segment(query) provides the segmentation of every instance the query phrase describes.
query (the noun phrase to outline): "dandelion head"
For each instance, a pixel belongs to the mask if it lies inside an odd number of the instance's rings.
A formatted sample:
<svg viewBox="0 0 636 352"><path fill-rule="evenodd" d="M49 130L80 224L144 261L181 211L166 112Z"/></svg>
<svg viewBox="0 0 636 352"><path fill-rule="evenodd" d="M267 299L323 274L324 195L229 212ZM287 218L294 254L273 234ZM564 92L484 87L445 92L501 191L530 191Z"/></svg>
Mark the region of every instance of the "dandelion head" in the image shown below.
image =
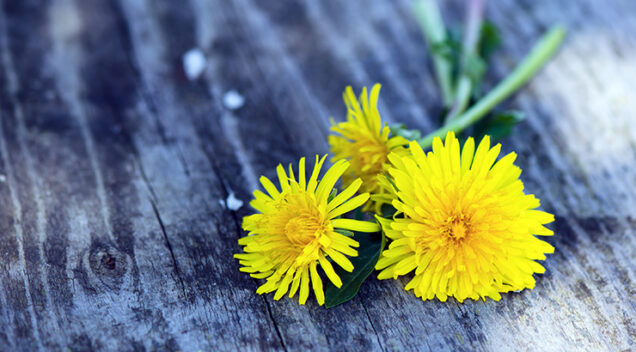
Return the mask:
<svg viewBox="0 0 636 352"><path fill-rule="evenodd" d="M438 137L434 140L431 152L425 154L417 143L410 143L410 154L405 156L393 155L389 157L392 166L389 170L396 197L392 204L402 216L380 220L385 233L392 241L376 265L380 279L394 278L414 271L414 278L404 287L425 300L437 297L441 302L452 296L461 302L467 298L476 299L489 297L499 301L500 293L534 288L533 273L542 273L546 270L534 260L545 260L545 253L553 253L554 247L534 236L548 236L554 233L542 225L554 221L553 215L536 209L541 204L535 196L525 194L523 184L519 177L522 170L513 164L516 155L511 153L496 161L500 151L500 144L490 148L490 139L486 135L475 151L475 141L469 137L461 151L458 139L450 132L443 143Z"/></svg>
<svg viewBox="0 0 636 352"><path fill-rule="evenodd" d="M347 120L338 124L334 123L331 129L334 134L329 137L329 142L334 161L341 160L347 160L351 163L349 168L342 177L344 185L348 185L356 179L360 178L363 182L360 190L381 197L385 190L378 185L378 176L382 174L388 165L388 155L392 152L407 154L405 146L409 143L405 138L398 136L390 137L390 128L382 124L377 105L381 84L375 84L368 96L366 87L364 87L358 99L349 85L343 93L343 99L347 108ZM372 209L372 201L365 209ZM380 206L381 202L375 202L376 208Z"/></svg>
<svg viewBox="0 0 636 352"><path fill-rule="evenodd" d="M326 171L322 179L318 182L318 177L326 156L321 158L317 157L311 176L307 181L305 173L305 158L300 159L297 178L290 164L288 174L280 164L277 169L279 189L267 178L263 176L260 180L266 192L255 191L251 206L259 212L243 219L243 228L249 234L239 240L239 245L243 246L243 253L235 255L241 266L240 270L249 273L253 277L267 281L256 290L261 294L275 291L274 299L278 300L287 293L292 297L299 291L299 303L304 305L309 295L310 282L319 305L324 303L323 285L318 266L335 286L339 287L343 284L335 271L332 262L349 272L353 270L353 265L347 256L357 256L358 242L339 232L339 229L364 232L376 232L380 227L374 223L341 218L340 216L365 203L369 197L368 192L354 196L362 184L362 180L355 180L339 194L333 192L335 184L350 164L343 160L336 163Z"/></svg>

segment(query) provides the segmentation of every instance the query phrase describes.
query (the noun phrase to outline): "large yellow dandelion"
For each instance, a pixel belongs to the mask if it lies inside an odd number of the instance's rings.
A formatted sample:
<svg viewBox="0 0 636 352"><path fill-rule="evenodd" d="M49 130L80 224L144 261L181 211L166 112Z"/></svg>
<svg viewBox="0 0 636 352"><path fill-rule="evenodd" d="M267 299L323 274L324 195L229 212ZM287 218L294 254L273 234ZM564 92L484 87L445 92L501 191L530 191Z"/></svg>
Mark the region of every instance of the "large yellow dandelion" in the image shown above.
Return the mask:
<svg viewBox="0 0 636 352"><path fill-rule="evenodd" d="M545 253L553 253L554 247L533 235L548 236L554 233L542 225L554 221L553 215L536 209L541 203L532 195L523 194L524 187L519 178L521 170L513 164L517 154L511 153L495 162L500 151L500 144L490 148L490 140L487 135L475 150L475 141L469 137L460 153L460 143L451 131L446 137L445 144L437 137L433 143L433 150L426 155L416 142L410 144L411 154L406 156L392 154L389 158L393 166L389 171L397 196L392 205L404 216L381 220L385 233L392 241L376 265L380 279L394 278L415 271L413 279L404 287L425 300L437 297L441 302L452 296L461 302L467 298L476 299L490 297L495 300L501 299L500 293L535 287L534 273L542 273L546 270L534 260L545 260Z"/></svg>
<svg viewBox="0 0 636 352"><path fill-rule="evenodd" d="M391 152L400 152L406 154L405 146L409 144L405 138L398 136L390 136L390 128L382 124L377 105L381 84L374 84L369 97L367 93L367 88L363 87L358 101L350 85L343 93L343 99L347 108L347 121L332 125L331 130L337 134L329 136L329 142L334 161L341 160L350 160L350 167L342 177L344 185L349 185L356 179L362 179L361 191L370 193L374 195L373 199L382 199L383 188L379 187L377 178L387 166L388 156ZM367 210L372 208L370 202ZM378 206L375 211L380 211ZM381 205L381 201L375 205Z"/></svg>
<svg viewBox="0 0 636 352"><path fill-rule="evenodd" d="M305 170L305 158L300 159L298 178L296 179L290 164L288 175L280 164L277 169L280 190L267 178L263 176L260 180L268 194L256 190L251 204L259 213L245 217L242 228L250 233L238 241L243 247L244 253L235 255L241 265L240 271L249 273L253 277L267 281L257 289L258 295L275 291L274 299L278 300L288 291L291 298L299 291L299 303L304 304L308 298L310 281L317 300L321 306L324 302L323 284L317 269L319 265L330 281L339 288L343 283L334 270L332 261L350 273L354 268L351 262L346 256L357 256L358 242L338 232L339 229L363 232L377 232L380 228L376 223L340 218L340 216L364 204L369 198L368 192L353 197L361 186L362 180L355 180L344 190L335 196L332 191L337 181L350 165L344 160L336 163L326 172L319 183L318 176L326 157L317 157L310 179L306 181Z"/></svg>

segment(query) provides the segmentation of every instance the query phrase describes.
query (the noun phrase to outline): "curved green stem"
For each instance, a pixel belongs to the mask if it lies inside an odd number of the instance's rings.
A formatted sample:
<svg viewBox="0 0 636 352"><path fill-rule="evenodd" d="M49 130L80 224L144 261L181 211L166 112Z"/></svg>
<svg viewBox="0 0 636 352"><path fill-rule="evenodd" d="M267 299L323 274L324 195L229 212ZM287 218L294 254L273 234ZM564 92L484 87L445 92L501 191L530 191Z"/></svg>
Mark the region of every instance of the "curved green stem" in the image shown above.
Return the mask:
<svg viewBox="0 0 636 352"><path fill-rule="evenodd" d="M449 131L460 132L483 117L488 113L497 105L516 91L532 77L553 55L560 46L565 36L565 29L560 26L555 26L548 33L543 36L517 68L477 103L461 115L451 121L446 125L426 136L419 143L425 148L429 147L435 137L439 137L444 138Z"/></svg>

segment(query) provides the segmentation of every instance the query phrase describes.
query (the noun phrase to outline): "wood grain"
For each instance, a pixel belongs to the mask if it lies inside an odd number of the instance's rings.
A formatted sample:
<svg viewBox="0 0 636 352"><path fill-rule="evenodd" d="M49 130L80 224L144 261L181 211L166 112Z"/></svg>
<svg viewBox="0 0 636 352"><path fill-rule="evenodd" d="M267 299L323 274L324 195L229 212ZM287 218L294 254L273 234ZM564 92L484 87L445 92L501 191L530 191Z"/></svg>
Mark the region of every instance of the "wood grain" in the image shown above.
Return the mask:
<svg viewBox="0 0 636 352"><path fill-rule="evenodd" d="M247 204L261 174L273 177L275 165L326 152L329 117L341 120L345 112L340 95L343 87L383 83L380 108L384 119L431 132L441 108L425 44L410 13L410 1L212 0L169 1L137 0L0 0L0 317L0 350L136 350L433 350L634 350L636 331L636 103L633 86L636 76L636 3L630 0L490 1L486 14L503 32L503 42L487 79L494 83L508 73L549 26L561 22L570 32L559 55L522 91L503 105L524 110L528 119L505 141L504 151L517 151L526 189L540 198L545 209L556 214L555 237L548 239L556 248L534 290L505 295L500 302L423 302L404 290L404 281L367 280L355 300L327 311L313 302L301 307L294 300L255 295L258 282L239 272L232 254L239 252L240 221L251 209L228 210L225 200L232 193ZM208 59L202 78L189 81L182 70L182 55L191 48L200 48ZM245 105L235 111L223 107L223 94L234 89L245 97ZM442 2L447 22L460 23L462 1Z"/></svg>

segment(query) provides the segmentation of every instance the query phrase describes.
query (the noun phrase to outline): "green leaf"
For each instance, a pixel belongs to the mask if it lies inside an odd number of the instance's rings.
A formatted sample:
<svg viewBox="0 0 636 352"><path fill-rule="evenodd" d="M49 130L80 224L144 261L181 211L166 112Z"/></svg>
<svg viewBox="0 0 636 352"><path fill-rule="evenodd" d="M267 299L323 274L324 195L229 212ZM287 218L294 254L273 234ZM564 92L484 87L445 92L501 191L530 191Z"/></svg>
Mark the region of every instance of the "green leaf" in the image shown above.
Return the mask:
<svg viewBox="0 0 636 352"><path fill-rule="evenodd" d="M432 52L442 57L450 63L455 64L458 60L461 50L461 44L457 37L452 32L448 32L448 35L444 41L434 43L431 47Z"/></svg>
<svg viewBox="0 0 636 352"><path fill-rule="evenodd" d="M486 68L486 64L484 60L480 57L476 55L469 55L466 60L464 68L465 73L473 83L475 85L479 85L484 75Z"/></svg>
<svg viewBox="0 0 636 352"><path fill-rule="evenodd" d="M488 61L492 55L499 47L501 43L499 29L491 22L485 21L482 26L480 36L480 40L478 46L478 51L479 55L484 61Z"/></svg>
<svg viewBox="0 0 636 352"><path fill-rule="evenodd" d="M488 134L493 142L504 138L511 134L513 129L516 124L524 120L525 116L521 111L512 110L495 114L491 117L485 119L476 124L473 130L473 135L478 142L484 136Z"/></svg>
<svg viewBox="0 0 636 352"><path fill-rule="evenodd" d="M437 42L432 44L431 49L432 53L445 60L450 66L450 77L452 81L455 81L460 72L461 64L461 57L462 45L460 36L458 32L449 29L447 30L445 40Z"/></svg>
<svg viewBox="0 0 636 352"><path fill-rule="evenodd" d="M325 304L326 308L331 308L350 300L356 295L361 285L373 271L385 244L385 239L382 232L372 233L371 234L355 232L353 237L360 245L357 257L349 258L354 266L354 270L350 273L338 266L334 266L335 271L342 280L342 285L339 289L329 281L325 291Z"/></svg>
<svg viewBox="0 0 636 352"><path fill-rule="evenodd" d="M382 204L381 208L382 216L383 217L389 219L390 219L394 216L397 211L397 209L390 204Z"/></svg>
<svg viewBox="0 0 636 352"><path fill-rule="evenodd" d="M361 206L354 210L354 219L357 220L364 220L364 214L362 210L363 207Z"/></svg>
<svg viewBox="0 0 636 352"><path fill-rule="evenodd" d="M477 55L479 56L470 60L475 62L466 64L468 65L474 65L470 78L473 82L473 99L477 100L482 94L482 80L486 71L489 61L494 52L498 49L501 43L499 31L493 23L487 21L483 23L480 33L480 37L477 49Z"/></svg>

